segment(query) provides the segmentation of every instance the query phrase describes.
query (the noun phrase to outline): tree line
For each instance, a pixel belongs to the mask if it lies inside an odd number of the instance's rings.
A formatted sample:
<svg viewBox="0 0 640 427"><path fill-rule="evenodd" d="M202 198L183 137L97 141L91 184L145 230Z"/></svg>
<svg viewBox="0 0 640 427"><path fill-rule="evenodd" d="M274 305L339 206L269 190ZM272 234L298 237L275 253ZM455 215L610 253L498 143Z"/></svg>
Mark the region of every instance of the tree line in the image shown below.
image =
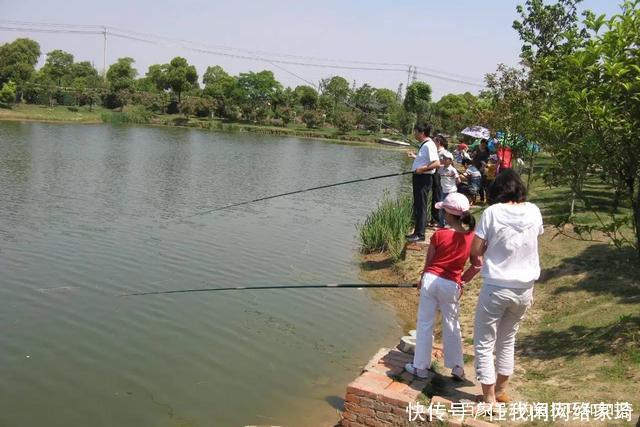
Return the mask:
<svg viewBox="0 0 640 427"><path fill-rule="evenodd" d="M444 133L455 134L464 126L480 121L490 106L485 98L479 98L468 92L463 94L449 94L434 103L430 84L419 81L409 84L404 95L402 85L395 91L385 88L376 88L368 84L357 86L341 76L332 76L321 80L318 86L301 85L294 88L282 86L271 71L247 72L232 76L218 65L208 67L200 79L195 67L182 57L175 57L165 64L152 64L144 75L140 75L134 66L135 60L129 57L120 58L108 68L105 76L100 76L97 70L87 61L75 62L73 54L57 49L47 53L44 65L37 71L36 66L41 55L39 43L31 39L20 38L0 46L0 102L6 106L19 102L45 105L92 106L99 104L110 109L122 109L128 105L139 106L155 114L184 114L188 116L216 117L228 120L285 126L293 122L301 122L312 128L331 126L345 133L356 128L377 132L384 128L391 128L408 135L417 119L432 121Z"/></svg>

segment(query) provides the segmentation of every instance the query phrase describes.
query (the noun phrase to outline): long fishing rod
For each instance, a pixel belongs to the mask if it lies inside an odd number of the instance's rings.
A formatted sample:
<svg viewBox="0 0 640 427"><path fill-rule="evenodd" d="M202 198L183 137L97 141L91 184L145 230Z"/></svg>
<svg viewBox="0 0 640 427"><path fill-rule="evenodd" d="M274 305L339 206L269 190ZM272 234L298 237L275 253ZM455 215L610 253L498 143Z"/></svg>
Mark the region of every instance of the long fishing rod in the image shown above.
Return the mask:
<svg viewBox="0 0 640 427"><path fill-rule="evenodd" d="M342 182L314 187L278 194L241 202L210 209L192 214L190 215L172 219L171 221L183 220L202 215L234 207L245 205L252 203L276 198L296 194L312 191L334 187L349 184L366 181L412 174L412 171L407 171L396 173L364 178L356 179Z"/></svg>
<svg viewBox="0 0 640 427"><path fill-rule="evenodd" d="M319 284L315 285L283 285L279 286L275 285L243 286L230 287L212 288L204 288L186 289L144 292L138 292L122 294L123 297L168 294L182 293L205 292L230 291L247 290L265 290L298 289L312 289L325 288L329 289L346 288L415 288L417 284Z"/></svg>

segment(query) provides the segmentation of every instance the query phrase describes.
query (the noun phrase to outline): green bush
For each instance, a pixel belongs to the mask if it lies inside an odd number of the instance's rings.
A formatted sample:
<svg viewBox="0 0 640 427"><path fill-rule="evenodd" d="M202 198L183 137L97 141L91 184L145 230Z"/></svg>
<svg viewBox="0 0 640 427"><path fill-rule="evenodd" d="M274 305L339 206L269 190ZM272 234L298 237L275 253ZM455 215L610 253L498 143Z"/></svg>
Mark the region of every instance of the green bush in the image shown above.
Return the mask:
<svg viewBox="0 0 640 427"><path fill-rule="evenodd" d="M355 118L353 113L349 112L337 112L334 122L335 125L341 133L345 134L354 129L356 122Z"/></svg>
<svg viewBox="0 0 640 427"><path fill-rule="evenodd" d="M363 253L371 253L377 251L388 251L395 262L401 258L404 247L405 239L405 235L410 229L412 222L412 202L410 196L403 196L393 200L386 193L379 203L376 210L369 215L362 224L357 225L360 239L362 244L361 248Z"/></svg>
<svg viewBox="0 0 640 427"><path fill-rule="evenodd" d="M134 106L123 112L105 112L101 114L102 121L106 123L119 124L125 123L146 124L150 123L153 116L153 113L141 106Z"/></svg>
<svg viewBox="0 0 640 427"><path fill-rule="evenodd" d="M10 106L11 104L15 103L16 97L16 85L13 81L8 81L2 85L2 87L0 90L0 103L6 106L5 108Z"/></svg>
<svg viewBox="0 0 640 427"><path fill-rule="evenodd" d="M320 112L314 111L308 110L310 111L305 112L302 118L302 120L306 125L308 129L318 128L322 127L324 123L324 117Z"/></svg>

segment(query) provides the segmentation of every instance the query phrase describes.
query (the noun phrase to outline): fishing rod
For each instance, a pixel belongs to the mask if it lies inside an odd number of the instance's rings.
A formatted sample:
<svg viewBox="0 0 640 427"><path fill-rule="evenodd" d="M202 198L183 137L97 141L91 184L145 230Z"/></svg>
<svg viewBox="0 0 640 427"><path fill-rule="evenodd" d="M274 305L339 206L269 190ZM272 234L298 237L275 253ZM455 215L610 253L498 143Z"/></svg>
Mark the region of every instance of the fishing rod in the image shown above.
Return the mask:
<svg viewBox="0 0 640 427"><path fill-rule="evenodd" d="M167 294L183 293L204 292L230 291L249 290L270 290L293 289L320 289L355 288L359 289L364 288L415 288L417 284L318 284L314 285L283 285L279 286L273 285L243 286L230 287L212 288L204 288L186 289L144 292L138 292L122 294L121 297L136 296L141 296Z"/></svg>
<svg viewBox="0 0 640 427"><path fill-rule="evenodd" d="M380 179L405 175L414 173L412 170L403 172L388 174L365 178L356 179L342 182L313 187L264 197L227 205L210 209L170 220L168 221L176 221L183 220L198 216L203 215L222 210L257 202L276 198L290 195L323 189L354 183Z"/></svg>

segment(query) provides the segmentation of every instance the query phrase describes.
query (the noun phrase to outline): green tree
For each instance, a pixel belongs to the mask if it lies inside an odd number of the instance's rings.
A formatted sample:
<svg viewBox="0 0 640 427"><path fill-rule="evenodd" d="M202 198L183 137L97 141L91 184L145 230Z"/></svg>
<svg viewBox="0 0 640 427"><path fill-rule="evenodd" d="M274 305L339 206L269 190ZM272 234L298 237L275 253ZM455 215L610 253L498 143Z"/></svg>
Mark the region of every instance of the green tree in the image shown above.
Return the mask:
<svg viewBox="0 0 640 427"><path fill-rule="evenodd" d="M398 98L397 93L389 89L385 88L379 88L375 90L374 98L375 96L376 109L380 112L385 114L390 113L401 104Z"/></svg>
<svg viewBox="0 0 640 427"><path fill-rule="evenodd" d="M134 59L129 57L118 58L116 63L112 64L109 68L106 75L107 81L109 85L109 93L105 95L104 104L109 108L124 107L131 98L133 89L135 85L135 78L137 75L137 70L133 67Z"/></svg>
<svg viewBox="0 0 640 427"><path fill-rule="evenodd" d="M164 91L167 87L167 83L165 78L166 72L166 65L154 64L149 66L148 70L145 75L145 79L146 79L154 86L156 90L160 91Z"/></svg>
<svg viewBox="0 0 640 427"><path fill-rule="evenodd" d="M135 61L133 58L127 57L119 58L116 63L112 64L108 69L106 77L112 91L117 92L123 90L129 90L133 88L135 83L135 79L137 75L137 70L132 66Z"/></svg>
<svg viewBox="0 0 640 427"><path fill-rule="evenodd" d="M471 112L468 98L460 94L446 94L435 105L435 111L441 122L441 126L443 130L450 134L455 135L465 127L471 124L470 121Z"/></svg>
<svg viewBox="0 0 640 427"><path fill-rule="evenodd" d="M315 89L310 86L305 85L301 85L296 87L293 92L294 98L296 102L301 105L305 109L314 109L317 107L318 99L318 93Z"/></svg>
<svg viewBox="0 0 640 427"><path fill-rule="evenodd" d="M330 78L322 80L320 86L322 94L330 98L333 102L332 108L330 112L332 114L336 111L338 104L344 104L349 98L351 94L351 91L349 83L345 78L338 76L334 76Z"/></svg>
<svg viewBox="0 0 640 427"><path fill-rule="evenodd" d="M418 81L411 84L407 87L407 89L404 101L404 107L407 112L415 113L418 121L423 120L426 113L430 110L431 96L432 91L431 86L426 83Z"/></svg>
<svg viewBox="0 0 640 427"><path fill-rule="evenodd" d="M193 87L197 87L198 76L195 66L191 65L182 57L175 57L164 68L164 77L165 87L171 89L177 96L178 103L181 103L181 94Z"/></svg>
<svg viewBox="0 0 640 427"><path fill-rule="evenodd" d="M203 82L205 85L203 92L204 96L210 97L213 101L216 114L222 117L235 118L237 111L237 107L234 103L232 95L236 86L236 79L228 74L222 67L216 65L212 67L208 67L203 76Z"/></svg>
<svg viewBox="0 0 640 427"><path fill-rule="evenodd" d="M47 53L45 64L41 70L58 86L64 85L62 81L65 77L68 80L71 75L72 67L74 60L73 54L57 49Z"/></svg>
<svg viewBox="0 0 640 427"><path fill-rule="evenodd" d="M10 43L7 43L0 46L0 85L12 81L16 83L21 98L22 92L26 83L31 79L35 72L35 66L41 54L40 47L36 41L25 38L19 38Z"/></svg>
<svg viewBox="0 0 640 427"><path fill-rule="evenodd" d="M376 89L371 86L367 84L363 84L362 86L358 88L353 92L352 99L353 105L360 110L365 113L371 113L380 110L376 97L375 98Z"/></svg>
<svg viewBox="0 0 640 427"><path fill-rule="evenodd" d="M242 110L245 119L252 120L262 120L267 116L274 102L281 96L282 88L281 84L277 81L271 71L265 70L257 73L252 72L242 73L238 76L236 84L232 92L232 96L236 101Z"/></svg>
<svg viewBox="0 0 640 427"><path fill-rule="evenodd" d="M640 252L640 143L637 137L637 129L640 123L640 54L637 48L640 37L640 1L628 0L623 3L620 13L609 18L586 12L582 27L575 23L575 13L571 7L565 8L566 16L558 18L562 32L557 36L532 37L546 20L543 8L529 8L538 12L524 15L521 37L525 43L522 56L530 61L531 70L529 87L532 95L543 94L540 115L534 112L533 116L540 116L540 134L544 136L545 148L552 153L553 166L546 178L550 184L569 182L573 191L590 207L586 198L581 196L581 182L588 171L600 170L612 185L615 195L625 198L633 208L629 221L635 237L634 243L628 241L617 231L622 223L620 218L612 217L608 223L598 215L600 225L595 228L608 234L617 245L631 243Z"/></svg>
<svg viewBox="0 0 640 427"><path fill-rule="evenodd" d="M532 66L540 59L552 55L559 55L570 52L573 48L571 39L567 37L567 33L577 33L578 27L577 5L583 0L559 0L551 4L545 4L543 0L526 0L525 5L519 5L516 9L523 20L514 22L513 27L518 33L523 43L521 51L521 56L527 66ZM582 31L580 37L587 37L587 31Z"/></svg>

